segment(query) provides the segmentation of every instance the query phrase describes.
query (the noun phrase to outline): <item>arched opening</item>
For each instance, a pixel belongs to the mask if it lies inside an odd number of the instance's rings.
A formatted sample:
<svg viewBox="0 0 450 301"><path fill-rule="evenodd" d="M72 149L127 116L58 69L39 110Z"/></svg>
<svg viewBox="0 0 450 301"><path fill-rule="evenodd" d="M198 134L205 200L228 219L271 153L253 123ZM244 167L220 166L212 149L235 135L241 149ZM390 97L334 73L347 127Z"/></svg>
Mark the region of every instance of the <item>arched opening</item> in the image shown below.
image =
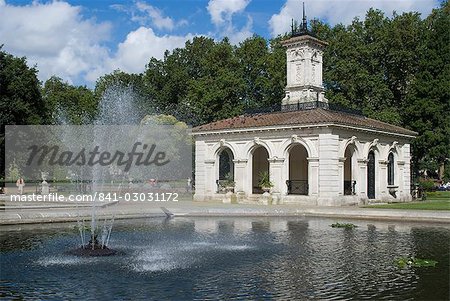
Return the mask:
<svg viewBox="0 0 450 301"><path fill-rule="evenodd" d="M216 181L217 187L217 192L221 193L222 192L226 192L226 188L229 184L234 182L234 161L233 163L234 158L233 154L230 148L226 147L221 149L218 155L219 159L218 173L218 177Z"/></svg>
<svg viewBox="0 0 450 301"><path fill-rule="evenodd" d="M307 195L309 190L308 187L308 154L306 149L302 144L298 144L289 149L289 178L287 181L288 194Z"/></svg>
<svg viewBox="0 0 450 301"><path fill-rule="evenodd" d="M355 193L355 187L356 181L354 181L353 168L353 162L354 146L352 145L348 145L345 151L344 155L345 159L344 164L344 184L343 182L344 195L354 195Z"/></svg>
<svg viewBox="0 0 450 301"><path fill-rule="evenodd" d="M388 166L387 164L388 171L388 175L387 182L388 180L388 185L395 185L395 179L394 162L394 156L392 152L388 154Z"/></svg>
<svg viewBox="0 0 450 301"><path fill-rule="evenodd" d="M367 195L369 199L375 199L375 156L374 151L370 151L368 155L367 170Z"/></svg>
<svg viewBox="0 0 450 301"><path fill-rule="evenodd" d="M265 147L259 146L253 151L252 158L252 194L259 194L264 193L259 184L262 174L269 174L269 156L268 152Z"/></svg>

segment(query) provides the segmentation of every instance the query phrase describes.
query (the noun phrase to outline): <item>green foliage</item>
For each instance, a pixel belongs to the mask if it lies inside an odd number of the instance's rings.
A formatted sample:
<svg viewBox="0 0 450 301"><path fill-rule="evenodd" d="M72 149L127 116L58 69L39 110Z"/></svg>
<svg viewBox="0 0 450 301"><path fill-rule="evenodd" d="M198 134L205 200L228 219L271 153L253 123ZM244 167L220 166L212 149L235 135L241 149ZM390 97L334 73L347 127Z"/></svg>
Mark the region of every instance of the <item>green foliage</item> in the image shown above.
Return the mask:
<svg viewBox="0 0 450 301"><path fill-rule="evenodd" d="M434 170L443 165L450 156L450 115L445 112L450 112L450 58L450 43L449 39L450 17L450 8L447 2L443 2L442 8L433 10L430 16L423 21L425 29L421 36L421 44L418 52L419 56L418 62L419 66L418 71L412 81L406 100L408 104L404 109L404 117L405 125L418 132L419 136L413 142L412 148L413 154L417 161L423 165L433 163Z"/></svg>
<svg viewBox="0 0 450 301"><path fill-rule="evenodd" d="M428 259L423 259L412 257L401 257L395 260L395 262L396 266L400 268L413 267L435 267L438 262L434 260Z"/></svg>
<svg viewBox="0 0 450 301"><path fill-rule="evenodd" d="M204 37L196 37L191 41L187 41L184 48L180 48L166 53L163 60L151 59L143 76L144 83L147 95L153 99L157 112L173 115L177 118L195 126L201 124L241 114L244 109L268 106L281 101L285 82L285 50L280 47L278 43L273 42L269 48L266 40L261 37L255 36L244 41L238 46L231 45L227 39L216 42L212 39Z"/></svg>
<svg viewBox="0 0 450 301"><path fill-rule="evenodd" d="M147 115L142 119L141 124L145 124L146 125L150 124L167 125L174 125L180 122L180 121L176 119L177 118L171 115L159 114L157 115Z"/></svg>
<svg viewBox="0 0 450 301"><path fill-rule="evenodd" d="M443 178L444 183L450 182L450 160L447 160L447 163L446 161L444 171Z"/></svg>
<svg viewBox="0 0 450 301"><path fill-rule="evenodd" d="M95 98L98 104L102 98L105 92L109 89L128 89L133 92L133 105L137 111L149 114L155 111L154 104L152 100L152 97L148 97L146 93L146 88L144 84L143 75L141 74L131 74L118 70L114 70L112 73L101 76L96 82L94 93Z"/></svg>
<svg viewBox="0 0 450 301"><path fill-rule="evenodd" d="M339 228L352 229L357 227L357 225L350 223L339 223L337 222L330 225L333 228Z"/></svg>
<svg viewBox="0 0 450 301"><path fill-rule="evenodd" d="M450 211L450 192L442 192L446 194L441 197L439 196L436 197L435 194L437 192L431 192L427 194L426 201L422 197L422 201L416 202L395 203L385 204L378 204L365 206L365 208L390 209L396 209L417 210L445 210Z"/></svg>
<svg viewBox="0 0 450 301"><path fill-rule="evenodd" d="M418 13L407 13L400 15L396 15L391 19L387 18L380 10L369 9L363 21L355 19L350 26L337 25L332 28L318 21L313 22L313 32L322 39L326 40L329 44L324 53L324 83L327 88L326 94L330 101L344 106L362 110L369 117L398 125L402 125L401 110L404 103L408 87L417 69L418 50L422 26L422 22Z"/></svg>
<svg viewBox="0 0 450 301"><path fill-rule="evenodd" d="M48 120L49 115L40 93L40 84L37 78L38 69L27 67L26 57L19 58L5 52L0 45L0 123L2 126L8 124L45 124Z"/></svg>
<svg viewBox="0 0 450 301"><path fill-rule="evenodd" d="M237 45L231 45L227 38L219 41L206 37L195 37L185 43L184 47L165 52L164 59L150 58L143 74L130 74L117 70L98 79L93 92L85 87L74 87L55 77L50 78L39 91L36 69L27 67L25 58L15 58L0 49L0 108L2 124L39 124L58 121L56 116L63 116L71 123L78 124L91 121L97 112L98 103L107 88L116 86L130 88L137 97L134 106L143 116L164 114L194 126L242 114L247 109L267 107L282 102L286 80L286 54L279 42L289 37L285 34L268 41L258 36L251 37ZM339 24L332 26L317 20L311 22L311 33L330 44L324 51L324 85L326 89L326 96L331 102L363 111L367 116L414 130L420 135L413 142L412 152L415 171L427 170L429 174L439 169L435 177L449 177L447 165L450 155L450 92L450 46L449 38L450 12L448 1L442 1L441 6L424 19L416 11L388 17L380 10L370 9L363 19L355 18L349 26Z"/></svg>
<svg viewBox="0 0 450 301"><path fill-rule="evenodd" d="M421 20L419 12L405 13L388 18L379 10L372 9L368 11L364 20L355 19L349 26L337 25L332 27L319 21L312 21L312 32L330 44L324 51L324 84L327 89L325 94L331 102L361 110L369 117L408 128L418 132L419 136L413 142L412 152L415 171L422 170L432 171L442 168L437 176L442 177L445 172L443 165L450 156L450 115L443 112L450 112L450 43L449 39L450 13L448 2L444 0L440 9L435 9L425 20Z"/></svg>
<svg viewBox="0 0 450 301"><path fill-rule="evenodd" d="M82 86L75 87L55 76L53 76L46 81L42 89L42 96L50 112L53 112L52 123L58 124L62 123L69 124L74 124L78 125L91 123L95 116L97 111L98 101L94 96L93 92L87 88Z"/></svg>
<svg viewBox="0 0 450 301"><path fill-rule="evenodd" d="M270 181L270 177L269 172L265 171L259 174L259 186L262 188L270 188L274 186L272 182Z"/></svg>
<svg viewBox="0 0 450 301"><path fill-rule="evenodd" d="M19 178L20 174L20 170L15 160L10 164L10 166L8 167L8 171L7 178L11 181L9 182L13 183Z"/></svg>
<svg viewBox="0 0 450 301"><path fill-rule="evenodd" d="M50 115L40 93L40 84L37 78L37 68L31 68L27 66L26 57L18 58L2 50L3 45L0 45L0 154L0 177L4 177L5 169L6 169L4 156L5 152L5 125L47 124Z"/></svg>
<svg viewBox="0 0 450 301"><path fill-rule="evenodd" d="M423 178L419 179L419 187L425 191L433 191L435 188L435 184L433 180L429 179L426 179Z"/></svg>

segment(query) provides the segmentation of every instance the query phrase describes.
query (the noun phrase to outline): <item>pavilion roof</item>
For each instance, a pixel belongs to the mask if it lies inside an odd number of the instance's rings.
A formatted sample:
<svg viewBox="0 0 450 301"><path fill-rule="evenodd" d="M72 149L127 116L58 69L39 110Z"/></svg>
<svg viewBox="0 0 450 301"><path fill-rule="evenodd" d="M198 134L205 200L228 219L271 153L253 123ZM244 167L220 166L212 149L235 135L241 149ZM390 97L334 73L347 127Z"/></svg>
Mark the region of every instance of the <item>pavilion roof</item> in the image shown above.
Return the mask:
<svg viewBox="0 0 450 301"><path fill-rule="evenodd" d="M262 114L255 114L243 115L221 120L198 126L192 129L194 133L239 130L280 126L312 125L311 126L326 124L363 128L371 130L375 130L404 135L413 136L417 136L416 132L397 126L362 116L328 109L318 108L313 109L292 111L284 111Z"/></svg>

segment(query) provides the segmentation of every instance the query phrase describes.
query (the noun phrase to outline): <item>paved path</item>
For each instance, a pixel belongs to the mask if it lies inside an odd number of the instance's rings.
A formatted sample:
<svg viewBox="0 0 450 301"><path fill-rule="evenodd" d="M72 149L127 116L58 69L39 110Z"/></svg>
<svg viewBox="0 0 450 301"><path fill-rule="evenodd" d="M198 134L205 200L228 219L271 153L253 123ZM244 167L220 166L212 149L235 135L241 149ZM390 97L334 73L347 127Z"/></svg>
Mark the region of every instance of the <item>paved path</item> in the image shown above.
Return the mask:
<svg viewBox="0 0 450 301"><path fill-rule="evenodd" d="M379 209L352 207L328 207L289 205L226 204L207 202L192 202L188 201L172 202L150 202L140 203L123 201L112 203L94 203L97 217L109 217L113 216L118 219L166 216L160 207L165 207L176 216L314 216L356 219L387 220L417 221L424 222L450 223L450 211L416 210ZM86 203L71 204L63 203L36 203L28 204L6 202L0 209L0 225L77 221L82 218L89 219L93 211L91 202L87 207Z"/></svg>

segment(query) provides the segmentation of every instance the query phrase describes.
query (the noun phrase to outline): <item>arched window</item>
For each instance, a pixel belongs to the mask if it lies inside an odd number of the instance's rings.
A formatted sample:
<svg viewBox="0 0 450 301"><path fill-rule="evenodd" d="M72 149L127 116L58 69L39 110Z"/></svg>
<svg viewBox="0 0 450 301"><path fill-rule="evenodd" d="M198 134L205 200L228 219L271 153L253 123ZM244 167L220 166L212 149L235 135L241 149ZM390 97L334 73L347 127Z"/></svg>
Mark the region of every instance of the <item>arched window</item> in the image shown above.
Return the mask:
<svg viewBox="0 0 450 301"><path fill-rule="evenodd" d="M289 154L289 178L286 183L287 185L288 194L308 195L308 153L305 147L300 144L296 144L290 149Z"/></svg>
<svg viewBox="0 0 450 301"><path fill-rule="evenodd" d="M369 199L375 199L375 155L374 151L371 150L368 155L367 166L367 195Z"/></svg>
<svg viewBox="0 0 450 301"><path fill-rule="evenodd" d="M389 153L388 158L388 185L394 185L394 157L393 153Z"/></svg>
<svg viewBox="0 0 450 301"><path fill-rule="evenodd" d="M228 178L226 177L230 177L233 178L234 167L233 164L233 155L230 149L226 148L221 151L221 152L219 156L219 180L224 180Z"/></svg>

